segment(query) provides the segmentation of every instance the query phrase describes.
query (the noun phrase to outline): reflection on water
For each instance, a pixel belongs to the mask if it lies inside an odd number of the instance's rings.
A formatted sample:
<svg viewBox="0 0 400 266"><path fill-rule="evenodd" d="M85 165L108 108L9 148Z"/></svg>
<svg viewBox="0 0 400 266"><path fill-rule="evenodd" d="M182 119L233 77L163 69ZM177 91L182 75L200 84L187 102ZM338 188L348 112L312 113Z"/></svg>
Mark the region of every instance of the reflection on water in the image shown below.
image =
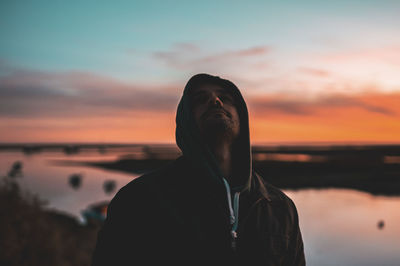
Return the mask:
<svg viewBox="0 0 400 266"><path fill-rule="evenodd" d="M23 163L23 177L18 179L18 182L22 188L39 195L40 197L48 202L47 208L54 208L71 214L81 219L81 211L85 209L88 205L105 200L109 200L114 196L116 191L137 176L135 176L81 166L68 166L56 165L51 163L53 159L83 160L97 160L101 159L114 160L119 156L119 150L111 154L100 155L97 153L82 153L71 156L67 156L61 152L45 152L31 156L27 156L19 152L0 152L0 176L5 176L16 161Z"/></svg>
<svg viewBox="0 0 400 266"><path fill-rule="evenodd" d="M400 265L400 197L373 196L369 194L352 190L336 189L286 191L297 205L304 242L308 265Z"/></svg>
<svg viewBox="0 0 400 266"><path fill-rule="evenodd" d="M257 153L253 155L253 159L263 161L274 161L295 162L323 162L327 161L327 160L326 156L316 155L311 155L298 153L294 154L268 153Z"/></svg>
<svg viewBox="0 0 400 266"><path fill-rule="evenodd" d="M400 162L400 156L385 156L384 158L384 162L390 164L399 164Z"/></svg>
<svg viewBox="0 0 400 266"><path fill-rule="evenodd" d="M334 189L326 189L316 190L285 191L296 204L298 209L308 265L400 265L400 197L393 197L373 196L369 194L352 190ZM85 209L92 204L110 200L121 187L136 177L136 176L81 166L70 166L51 164L52 160L114 160L127 152L126 150L102 151L88 151L82 150L78 153L66 155L63 151L45 152L29 155L25 155L20 152L0 152L0 177L8 174L13 168L17 177L22 171L23 177L17 179L22 187L40 195L41 198L48 201L48 208L54 208L81 217L81 211ZM139 157L143 150L130 150L129 153ZM16 160L21 163L15 165Z"/></svg>

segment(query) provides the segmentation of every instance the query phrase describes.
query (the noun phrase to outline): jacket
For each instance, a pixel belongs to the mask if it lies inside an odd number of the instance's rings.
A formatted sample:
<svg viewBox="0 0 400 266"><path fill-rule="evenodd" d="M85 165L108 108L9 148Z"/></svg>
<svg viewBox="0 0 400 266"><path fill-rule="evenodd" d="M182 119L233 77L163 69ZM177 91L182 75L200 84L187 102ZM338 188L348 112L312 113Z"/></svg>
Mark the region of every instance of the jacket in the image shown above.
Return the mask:
<svg viewBox="0 0 400 266"><path fill-rule="evenodd" d="M247 107L237 87L230 81L206 74L200 74L191 78L187 84L177 110L176 125L176 141L183 155L172 163L165 167L146 174L132 181L118 192L109 205L106 220L98 235L98 239L93 257L93 266L106 265L263 265L305 265L303 245L295 204L282 192L265 181L252 169ZM240 134L234 146L234 173L241 182L231 185L223 176L211 152L201 138L192 117L191 110L190 94L193 89L204 83L212 83L230 91L235 98L240 120Z"/></svg>

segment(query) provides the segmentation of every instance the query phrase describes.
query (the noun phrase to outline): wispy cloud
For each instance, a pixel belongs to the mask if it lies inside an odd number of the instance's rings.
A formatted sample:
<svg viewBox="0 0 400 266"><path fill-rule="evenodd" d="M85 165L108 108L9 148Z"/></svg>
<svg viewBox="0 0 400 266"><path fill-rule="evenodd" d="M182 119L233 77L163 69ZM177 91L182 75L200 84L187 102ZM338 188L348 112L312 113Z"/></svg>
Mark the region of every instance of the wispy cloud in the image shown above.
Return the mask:
<svg viewBox="0 0 400 266"><path fill-rule="evenodd" d="M400 67L400 45L394 45L390 46L373 48L368 48L346 51L348 52L338 52L326 55L320 56L318 57L326 62L338 63L349 62L361 62L380 63L384 63L399 67Z"/></svg>
<svg viewBox="0 0 400 266"><path fill-rule="evenodd" d="M228 61L234 59L240 59L264 55L268 53L270 49L267 47L254 47L246 49L233 51L231 51L225 52L202 57L196 59L193 63L208 63Z"/></svg>
<svg viewBox="0 0 400 266"><path fill-rule="evenodd" d="M0 76L0 96L1 100L0 111L0 116L7 117L19 116L20 117L29 117L33 116L50 117L58 116L62 117L77 116L96 116L110 114L123 111L148 110L161 112L174 110L179 99L179 95L174 94L170 88L164 87L155 88L148 86L142 86L134 84L127 84L111 78L97 75L86 72L59 72L55 73L24 70L13 71L7 75Z"/></svg>
<svg viewBox="0 0 400 266"><path fill-rule="evenodd" d="M251 63L261 64L256 60L266 55L270 52L271 48L267 46L257 46L244 49L219 52L209 52L194 44L188 43L182 43L174 46L168 51L161 51L153 53L153 57L163 62L171 67L185 70L195 68L212 68L218 66L220 69L222 65L226 68L232 67L228 64L234 62L238 63L240 62L245 63L247 59L257 59Z"/></svg>
<svg viewBox="0 0 400 266"><path fill-rule="evenodd" d="M352 84L357 84L362 86L368 84L377 84L380 88L381 91L389 92L400 91L400 77L399 73L400 69L400 45L392 45L390 46L379 46L372 48L365 48L349 49L342 51L331 52L323 54L314 55L310 55L309 62L317 69L323 69L331 74L327 77L333 79L328 81L330 83L348 82Z"/></svg>
<svg viewBox="0 0 400 266"><path fill-rule="evenodd" d="M266 115L279 113L290 116L310 116L317 115L322 112L327 110L338 109L358 108L367 112L390 116L399 115L396 105L388 105L382 100L374 102L370 100L379 95L382 98L394 99L393 97L400 99L400 94L392 94L388 95L376 94L342 95L326 95L311 99L296 97L290 95L280 94L273 95L255 98L250 99L249 104L255 111Z"/></svg>
<svg viewBox="0 0 400 266"><path fill-rule="evenodd" d="M328 71L321 69L306 67L299 67L298 70L299 72L307 74L312 76L321 77L326 77L330 76L330 75L329 71Z"/></svg>

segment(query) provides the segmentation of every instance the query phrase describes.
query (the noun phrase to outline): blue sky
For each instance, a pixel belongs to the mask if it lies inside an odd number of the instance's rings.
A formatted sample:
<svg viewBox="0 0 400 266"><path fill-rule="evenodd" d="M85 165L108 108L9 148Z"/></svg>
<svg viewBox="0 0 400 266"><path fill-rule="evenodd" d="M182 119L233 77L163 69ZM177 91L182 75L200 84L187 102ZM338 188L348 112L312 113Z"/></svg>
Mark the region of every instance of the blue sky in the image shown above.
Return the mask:
<svg viewBox="0 0 400 266"><path fill-rule="evenodd" d="M72 105L71 95L97 106L87 111L92 114L97 113L98 102L107 103L105 98L97 99L99 92L91 91L94 85L104 95L111 97L115 106L127 100L112 93L116 91L133 98L137 95L156 98L166 113L174 109L182 88L190 76L199 72L205 72L229 78L242 88L245 96L250 98L250 109L261 104L252 104L251 97L266 98L280 103L272 106L290 106L285 102L300 101L302 106L312 102L326 102L326 98L335 98L339 94L348 97L363 97L369 93L398 93L400 89L400 21L400 1L148 1L16 1L2 0L0 4L0 95L6 104L0 107L0 116L7 120L10 126L29 128L20 116L28 119L32 113L44 119L52 112L65 119L72 119L71 112L57 110L49 103L43 104L40 99L57 95L59 104ZM141 101L132 99L137 109L144 106ZM355 106L368 106L368 110L383 110L359 103ZM47 121L46 128L58 127L51 121ZM32 94L42 96L36 101L28 97ZM131 111L132 105L123 104L127 113ZM154 97L154 92L166 97ZM291 113L293 109L289 108L285 112ZM162 111L155 107L153 112ZM394 113L387 110L381 113Z"/></svg>
<svg viewBox="0 0 400 266"><path fill-rule="evenodd" d="M180 76L152 57L152 53L172 50L176 44L195 44L211 54L229 50L238 50L256 46L271 46L283 55L290 55L310 51L314 53L359 47L361 42L365 48L392 42L393 34L400 29L400 21L396 16L400 11L400 3L396 1L241 1L2 1L0 5L1 18L0 29L2 40L0 47L0 58L9 64L20 67L52 71L75 70L89 71L109 75L128 80L145 80L149 78L162 79L169 75Z"/></svg>

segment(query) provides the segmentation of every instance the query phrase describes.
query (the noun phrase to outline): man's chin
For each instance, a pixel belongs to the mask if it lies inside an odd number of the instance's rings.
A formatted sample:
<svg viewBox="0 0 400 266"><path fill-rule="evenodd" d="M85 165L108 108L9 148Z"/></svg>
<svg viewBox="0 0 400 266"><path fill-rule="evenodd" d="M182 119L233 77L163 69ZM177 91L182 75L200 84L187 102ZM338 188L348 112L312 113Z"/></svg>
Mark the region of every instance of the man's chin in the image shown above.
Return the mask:
<svg viewBox="0 0 400 266"><path fill-rule="evenodd" d="M206 135L213 136L224 136L228 137L232 135L233 135L233 129L231 123L228 121L220 119L213 119L213 120L206 121L208 122L204 125L204 131Z"/></svg>
<svg viewBox="0 0 400 266"><path fill-rule="evenodd" d="M223 129L231 127L230 126L230 121L222 117L213 117L208 119L207 119L204 124L204 128L205 128L208 130L213 130L213 128Z"/></svg>

